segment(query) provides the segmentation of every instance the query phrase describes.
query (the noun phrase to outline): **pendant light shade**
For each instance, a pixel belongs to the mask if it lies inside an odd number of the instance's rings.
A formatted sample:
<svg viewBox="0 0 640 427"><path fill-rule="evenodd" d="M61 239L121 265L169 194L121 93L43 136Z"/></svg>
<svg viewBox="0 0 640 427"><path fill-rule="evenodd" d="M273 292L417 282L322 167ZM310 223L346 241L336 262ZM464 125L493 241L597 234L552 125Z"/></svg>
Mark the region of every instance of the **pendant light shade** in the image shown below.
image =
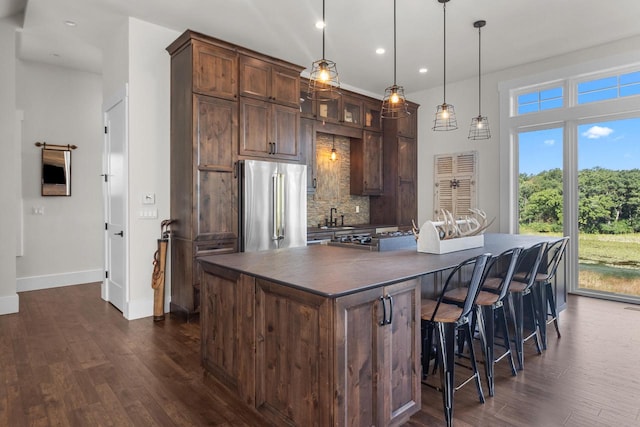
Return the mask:
<svg viewBox="0 0 640 427"><path fill-rule="evenodd" d="M396 85L396 0L394 0L394 81L392 86L386 88L381 110L381 117L388 119L397 119L409 116L408 105L404 93L404 87Z"/></svg>
<svg viewBox="0 0 640 427"><path fill-rule="evenodd" d="M308 93L308 98L321 101L326 101L338 98L340 94L339 90L340 86L336 63L325 58L325 30L326 26L325 15L325 1L323 0L322 7L323 18L322 25L322 59L313 62L310 74Z"/></svg>
<svg viewBox="0 0 640 427"><path fill-rule="evenodd" d="M337 159L337 151L335 147L335 135L333 135L332 148L330 154L330 160L332 161L336 161Z"/></svg>
<svg viewBox="0 0 640 427"><path fill-rule="evenodd" d="M443 80L443 103L437 106L436 116L435 117L433 131L445 131L456 130L458 127L455 112L453 105L446 103L446 3L451 0L437 0L438 2L443 4L443 32L444 36L443 40L444 50L443 61L444 65Z"/></svg>
<svg viewBox="0 0 640 427"><path fill-rule="evenodd" d="M473 118L469 130L468 139L475 140L485 140L491 138L490 130L487 116L482 116L481 111L481 28L486 25L486 21L480 20L473 23L473 27L478 29L478 116Z"/></svg>

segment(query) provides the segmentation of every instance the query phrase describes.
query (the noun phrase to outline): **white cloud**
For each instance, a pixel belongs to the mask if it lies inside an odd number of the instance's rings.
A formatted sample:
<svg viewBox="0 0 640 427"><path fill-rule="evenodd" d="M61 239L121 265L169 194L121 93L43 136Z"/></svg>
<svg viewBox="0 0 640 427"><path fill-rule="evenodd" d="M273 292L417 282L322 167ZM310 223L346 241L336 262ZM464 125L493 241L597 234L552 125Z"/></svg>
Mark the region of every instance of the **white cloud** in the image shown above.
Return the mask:
<svg viewBox="0 0 640 427"><path fill-rule="evenodd" d="M555 140L551 139L547 139L549 140L545 140L544 143L546 145L551 146L555 145Z"/></svg>
<svg viewBox="0 0 640 427"><path fill-rule="evenodd" d="M606 127L594 126L590 127L587 131L582 133L582 137L583 135L589 139L596 139L607 136L614 132L613 129Z"/></svg>

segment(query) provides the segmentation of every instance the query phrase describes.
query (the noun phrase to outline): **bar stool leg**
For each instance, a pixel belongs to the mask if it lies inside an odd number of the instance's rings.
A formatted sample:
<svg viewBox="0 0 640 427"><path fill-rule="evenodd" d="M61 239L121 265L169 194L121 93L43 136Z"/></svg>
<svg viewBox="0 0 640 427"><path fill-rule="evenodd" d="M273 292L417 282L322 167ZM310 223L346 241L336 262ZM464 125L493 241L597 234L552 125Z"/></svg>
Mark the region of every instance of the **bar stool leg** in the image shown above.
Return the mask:
<svg viewBox="0 0 640 427"><path fill-rule="evenodd" d="M453 396L455 389L454 379L455 349L456 342L455 335L456 325L452 323L444 323L438 322L438 345L440 352L440 357L442 361L442 368L440 369L441 377L443 404L446 424L448 427L452 426L453 414Z"/></svg>
<svg viewBox="0 0 640 427"><path fill-rule="evenodd" d="M495 359L494 342L495 338L494 333L495 324L494 319L494 311L492 306L484 305L479 307L480 314L478 317L479 327L485 363L485 372L490 396L494 396L494 367Z"/></svg>
<svg viewBox="0 0 640 427"><path fill-rule="evenodd" d="M498 310L501 312L501 330L503 337L504 342L505 354L508 356L512 373L512 376L516 376L517 374L514 361L513 354L511 350L511 344L509 339L509 335L507 321L504 304L496 310Z"/></svg>
<svg viewBox="0 0 640 427"><path fill-rule="evenodd" d="M542 346L541 329L540 324L545 322L540 322L540 318L541 316L537 308L540 304L537 300L538 293L533 289L532 289L528 296L529 296L529 304L531 312L531 330L534 331L533 333L535 340L536 349L538 354L542 354Z"/></svg>
<svg viewBox="0 0 640 427"><path fill-rule="evenodd" d="M536 282L531 289L532 294L532 298L534 298L534 305L537 311L536 316L540 332L540 339L543 351L547 349L547 342L546 319L547 308L546 287L543 282Z"/></svg>
<svg viewBox="0 0 640 427"><path fill-rule="evenodd" d="M561 334L559 330L557 308L556 304L553 290L551 282L546 282L545 284L547 300L557 334L557 338L561 338ZM546 322L546 317L545 320Z"/></svg>
<svg viewBox="0 0 640 427"><path fill-rule="evenodd" d="M511 292L509 295L510 303L510 307L514 324L514 337L516 352L518 363L518 370L524 370L524 356L523 333L523 300L522 293L516 292Z"/></svg>
<svg viewBox="0 0 640 427"><path fill-rule="evenodd" d="M475 355L475 351L473 345L473 337L470 325L468 322L463 326L466 341L469 348L470 360L472 368L477 389L478 396L480 403L485 403L485 400L481 384L480 375L477 368L477 361Z"/></svg>

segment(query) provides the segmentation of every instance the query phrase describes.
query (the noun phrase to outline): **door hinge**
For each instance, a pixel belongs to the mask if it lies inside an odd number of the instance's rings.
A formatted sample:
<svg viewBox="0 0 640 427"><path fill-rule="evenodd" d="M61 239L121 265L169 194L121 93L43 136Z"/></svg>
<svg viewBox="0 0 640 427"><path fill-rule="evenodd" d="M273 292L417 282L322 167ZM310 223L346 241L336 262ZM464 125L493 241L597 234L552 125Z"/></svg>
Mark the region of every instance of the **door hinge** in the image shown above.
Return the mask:
<svg viewBox="0 0 640 427"><path fill-rule="evenodd" d="M106 125L104 128L104 133L107 134L108 132L108 128Z"/></svg>
<svg viewBox="0 0 640 427"><path fill-rule="evenodd" d="M105 223L105 230L108 230L108 223Z"/></svg>
<svg viewBox="0 0 640 427"><path fill-rule="evenodd" d="M109 277L109 272L107 271L105 271L105 278L108 279Z"/></svg>

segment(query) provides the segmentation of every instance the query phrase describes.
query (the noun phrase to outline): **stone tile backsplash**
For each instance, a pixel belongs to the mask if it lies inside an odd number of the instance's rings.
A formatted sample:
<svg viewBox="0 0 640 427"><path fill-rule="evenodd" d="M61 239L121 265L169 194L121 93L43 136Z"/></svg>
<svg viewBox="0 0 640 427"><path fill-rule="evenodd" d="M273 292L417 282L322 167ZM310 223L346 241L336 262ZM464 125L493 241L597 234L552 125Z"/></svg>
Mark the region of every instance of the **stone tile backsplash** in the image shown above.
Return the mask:
<svg viewBox="0 0 640 427"><path fill-rule="evenodd" d="M359 224L368 224L370 220L369 196L354 196L350 194L350 138L335 135L335 147L339 158L335 161L330 160L331 149L334 143L334 136L332 135L318 132L316 138L317 181L316 194L307 194L307 226L316 228L319 224L324 225L330 214L331 207L337 208L338 225L340 225L340 216L344 215L344 225ZM359 207L359 213L356 213L356 207Z"/></svg>

